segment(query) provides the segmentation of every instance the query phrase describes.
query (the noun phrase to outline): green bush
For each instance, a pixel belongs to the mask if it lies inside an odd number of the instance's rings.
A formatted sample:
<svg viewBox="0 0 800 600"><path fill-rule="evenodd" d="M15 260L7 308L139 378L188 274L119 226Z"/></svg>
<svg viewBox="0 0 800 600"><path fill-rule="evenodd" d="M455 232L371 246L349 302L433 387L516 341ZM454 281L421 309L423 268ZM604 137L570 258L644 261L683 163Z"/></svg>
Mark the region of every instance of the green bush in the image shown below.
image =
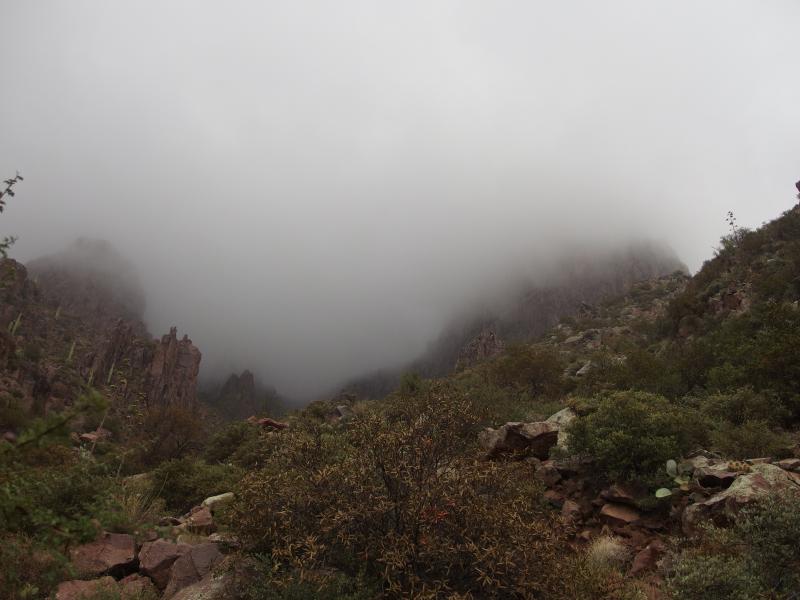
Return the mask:
<svg viewBox="0 0 800 600"><path fill-rule="evenodd" d="M705 445L705 426L697 413L689 408L674 405L664 397L643 392L615 392L589 403L589 414L574 420L568 429L569 439L567 452L571 455L592 458L601 474L612 480L648 478L660 474L666 460L679 456L696 446Z"/></svg>
<svg viewBox="0 0 800 600"><path fill-rule="evenodd" d="M729 423L719 423L711 430L711 437L713 448L728 457L740 459L760 457L774 457L783 458L788 452L792 442L787 435L775 431L764 421L748 421L740 425Z"/></svg>
<svg viewBox="0 0 800 600"><path fill-rule="evenodd" d="M199 459L187 458L169 460L161 464L151 473L152 494L163 499L167 509L180 513L184 513L210 496L228 492L232 490L243 473L237 468L226 465L210 465Z"/></svg>
<svg viewBox="0 0 800 600"><path fill-rule="evenodd" d="M203 454L205 461L212 464L216 463L231 462L240 464L240 458L249 453L243 451L244 447L250 450L252 445L257 445L260 437L260 430L259 426L246 422L236 422L226 426L219 432L212 436L207 445ZM250 466L248 463L241 466Z"/></svg>
<svg viewBox="0 0 800 600"><path fill-rule="evenodd" d="M800 533L800 494L770 496L753 505L742 510L733 526L727 530L708 525L700 538L675 556L667 580L667 590L675 600L693 600L700 598L713 600L742 599L793 599L800 584L797 566L800 562L800 546L796 543Z"/></svg>
<svg viewBox="0 0 800 600"><path fill-rule="evenodd" d="M48 597L50 593L60 581L67 578L69 573L66 557L49 546L24 535L16 534L0 533L0 597L9 600L29 600Z"/></svg>
<svg viewBox="0 0 800 600"><path fill-rule="evenodd" d="M734 555L712 555L689 553L684 553L673 566L674 574L668 578L667 585L671 597L677 600L753 600L768 598L756 574L749 569L749 565L742 557Z"/></svg>
<svg viewBox="0 0 800 600"><path fill-rule="evenodd" d="M535 396L556 396L562 391L564 383L563 378L564 364L554 350L528 345L516 344L508 347L505 353L489 363L485 367L489 381L501 387L512 388L525 391Z"/></svg>

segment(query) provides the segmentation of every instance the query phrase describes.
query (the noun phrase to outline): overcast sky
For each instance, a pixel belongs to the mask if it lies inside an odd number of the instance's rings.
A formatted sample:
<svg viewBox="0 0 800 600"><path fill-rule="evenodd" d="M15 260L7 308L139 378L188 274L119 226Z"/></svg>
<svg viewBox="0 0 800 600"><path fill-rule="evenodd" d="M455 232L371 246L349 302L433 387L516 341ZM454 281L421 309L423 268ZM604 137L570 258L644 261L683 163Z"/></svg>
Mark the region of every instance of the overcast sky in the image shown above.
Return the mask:
<svg viewBox="0 0 800 600"><path fill-rule="evenodd" d="M635 237L665 239L693 270L709 257L730 209L744 226L755 226L792 206L794 181L800 177L800 1L790 0L376 1L66 1L0 0L0 175L26 175L0 224L0 234L20 235L14 254L24 261L61 248L80 235L107 238L138 265L147 288L149 326L156 335L175 323L201 347L207 372L249 367L290 395L315 394L345 377L409 358L435 336L456 302L500 281L505 272L543 260L566 239L609 243Z"/></svg>

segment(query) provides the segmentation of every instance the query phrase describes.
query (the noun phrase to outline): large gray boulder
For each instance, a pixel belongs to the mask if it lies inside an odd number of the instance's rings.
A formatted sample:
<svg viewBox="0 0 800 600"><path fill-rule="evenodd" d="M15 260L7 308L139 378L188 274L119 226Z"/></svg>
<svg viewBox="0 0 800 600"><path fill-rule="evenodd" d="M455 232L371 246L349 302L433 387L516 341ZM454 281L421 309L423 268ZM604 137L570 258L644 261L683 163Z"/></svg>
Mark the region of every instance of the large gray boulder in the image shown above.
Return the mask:
<svg viewBox="0 0 800 600"><path fill-rule="evenodd" d="M750 472L740 475L732 482L728 488L712 496L705 501L692 504L685 509L683 516L683 528L686 533L692 533L696 530L699 523L706 519L721 520L732 520L742 508L760 499L772 494L781 493L800 493L800 485L792 474L774 465L765 463L752 465Z"/></svg>
<svg viewBox="0 0 800 600"><path fill-rule="evenodd" d="M548 458L550 449L557 444L559 430L557 426L551 423L543 422L524 423L520 422L509 422L497 429L487 428L479 434L479 440L490 458L496 458L502 455L516 454L523 455L530 455L543 460Z"/></svg>

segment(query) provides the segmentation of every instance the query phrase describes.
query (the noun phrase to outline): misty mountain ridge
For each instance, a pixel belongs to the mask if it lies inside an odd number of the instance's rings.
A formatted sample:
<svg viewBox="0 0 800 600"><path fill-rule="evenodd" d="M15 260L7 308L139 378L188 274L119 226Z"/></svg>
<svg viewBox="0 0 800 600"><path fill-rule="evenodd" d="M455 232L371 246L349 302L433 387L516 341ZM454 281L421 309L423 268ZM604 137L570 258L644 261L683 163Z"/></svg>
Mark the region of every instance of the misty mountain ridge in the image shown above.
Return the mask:
<svg viewBox="0 0 800 600"><path fill-rule="evenodd" d="M528 273L521 284L519 276L516 284L491 291L476 289L474 299L458 312L430 344L423 355L399 367L389 368L351 380L343 388L364 397L382 397L396 388L403 372L413 372L425 377L439 377L454 371L463 350L484 332L489 332L505 344L533 340L557 323L561 318L576 315L583 305L596 303L602 299L620 295L636 282L668 275L675 272L688 273L688 269L671 248L662 242L637 241L613 250L606 248L574 247L541 268L534 281Z"/></svg>
<svg viewBox="0 0 800 600"><path fill-rule="evenodd" d="M412 371L424 376L439 376L452 372L463 348L482 331L490 330L507 343L533 339L564 316L571 315L584 303L591 303L603 297L620 293L633 282L687 268L664 242L637 241L614 249L573 245L550 260L535 256L526 266L514 266L494 279L500 283L487 290L477 280L471 298L461 298L460 307L454 304L450 320L439 332L429 331L428 348L421 357L411 357L401 366L388 365L377 374L355 377L340 387L366 397L381 397L393 389L403 372ZM101 327L110 327L118 318L133 323L140 335L148 331L143 319L147 300L137 268L108 241L80 237L63 251L31 260L27 266L45 296L54 306L95 322ZM271 365L260 363L258 357L252 357L249 364L239 365L204 363L200 376L205 397L219 408L221 399L228 396L222 383L244 369L255 370L269 382ZM278 399L280 394L267 384L257 392L258 403L250 391L229 395L233 406L227 416L242 417L243 413L263 405L267 398ZM314 378L313 365L306 365L303 376ZM336 387L318 393L334 394ZM523 272L512 273L514 267Z"/></svg>

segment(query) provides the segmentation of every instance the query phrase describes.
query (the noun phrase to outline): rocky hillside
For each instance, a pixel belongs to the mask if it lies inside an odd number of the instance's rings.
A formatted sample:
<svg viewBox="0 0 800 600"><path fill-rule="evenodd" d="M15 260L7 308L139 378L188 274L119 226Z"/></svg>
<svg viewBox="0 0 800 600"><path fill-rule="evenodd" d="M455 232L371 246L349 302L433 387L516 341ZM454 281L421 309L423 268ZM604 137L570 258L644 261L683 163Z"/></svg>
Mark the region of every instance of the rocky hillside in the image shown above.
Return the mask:
<svg viewBox="0 0 800 600"><path fill-rule="evenodd" d="M522 285L517 292L499 302L495 301L478 311L471 311L453 320L432 344L425 354L398 371L386 370L350 382L345 389L365 398L383 397L397 387L402 372L414 372L426 377L440 377L492 354L504 344L534 340L558 323L561 318L579 314L581 310L604 299L622 295L633 283L688 270L670 249L655 244L637 243L614 253L593 252L573 253L551 266L551 274L543 277L548 283Z"/></svg>
<svg viewBox="0 0 800 600"><path fill-rule="evenodd" d="M129 304L117 301L112 291L104 289L97 279L89 289L102 291L93 300L87 316L82 298L88 274L82 274L75 280L53 270L40 270L41 285L34 283L23 265L7 258L0 264L3 274L3 285L0 291L2 310L0 325L7 334L3 336L4 378L5 392L13 398L6 410L13 412L18 405L21 411L44 416L52 410L71 406L89 385L99 390L111 401L112 406L131 410L159 406L193 406L196 402L196 388L201 354L186 336L179 340L175 328L159 339L151 338L139 318L132 316ZM14 422L4 421L0 426L14 434Z"/></svg>
<svg viewBox="0 0 800 600"><path fill-rule="evenodd" d="M137 324L119 315L105 335L42 291L16 262L4 262L2 354L6 436L0 449L0 592L11 599L100 597L204 599L343 598L515 598L628 600L791 599L800 587L796 566L800 561L800 364L795 350L800 342L800 210L794 208L756 232L733 230L695 277L659 268L640 280L621 278L590 302L584 293L560 296L571 308L557 319L543 308L541 333L515 336L500 316L481 321L453 356L446 375L435 379L407 373L383 400L365 402L349 392L312 404L280 421L268 418L220 424L193 403L199 352L173 331L159 341L137 333ZM260 390L247 370L213 390L214 398L230 400L231 419L259 411Z"/></svg>

